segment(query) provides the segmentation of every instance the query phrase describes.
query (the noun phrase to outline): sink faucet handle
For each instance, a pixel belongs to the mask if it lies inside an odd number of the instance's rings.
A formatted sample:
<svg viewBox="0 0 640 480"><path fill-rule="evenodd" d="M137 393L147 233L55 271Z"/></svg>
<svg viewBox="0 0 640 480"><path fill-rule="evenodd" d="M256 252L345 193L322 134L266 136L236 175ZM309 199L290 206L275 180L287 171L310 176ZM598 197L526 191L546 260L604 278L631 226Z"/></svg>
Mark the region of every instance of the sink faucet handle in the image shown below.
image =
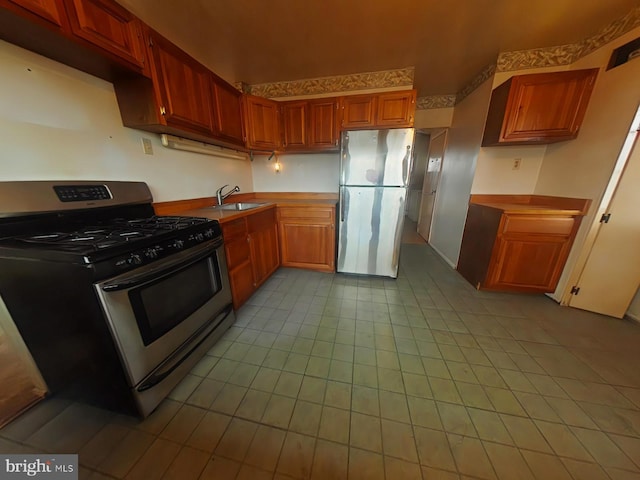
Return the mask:
<svg viewBox="0 0 640 480"><path fill-rule="evenodd" d="M225 184L216 191L217 194L222 192L224 188L228 186L228 184Z"/></svg>

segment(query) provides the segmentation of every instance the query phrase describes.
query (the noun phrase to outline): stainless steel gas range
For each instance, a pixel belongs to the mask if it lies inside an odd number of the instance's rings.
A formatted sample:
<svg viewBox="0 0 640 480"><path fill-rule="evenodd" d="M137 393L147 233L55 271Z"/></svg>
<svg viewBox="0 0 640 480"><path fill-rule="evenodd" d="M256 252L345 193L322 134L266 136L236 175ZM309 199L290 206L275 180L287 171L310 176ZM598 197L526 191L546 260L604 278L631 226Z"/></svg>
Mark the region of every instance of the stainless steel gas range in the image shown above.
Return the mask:
<svg viewBox="0 0 640 480"><path fill-rule="evenodd" d="M116 410L148 415L235 320L220 227L216 221L202 218L155 216L150 192L146 184L139 182L44 182L0 182L0 294L52 393L80 399Z"/></svg>

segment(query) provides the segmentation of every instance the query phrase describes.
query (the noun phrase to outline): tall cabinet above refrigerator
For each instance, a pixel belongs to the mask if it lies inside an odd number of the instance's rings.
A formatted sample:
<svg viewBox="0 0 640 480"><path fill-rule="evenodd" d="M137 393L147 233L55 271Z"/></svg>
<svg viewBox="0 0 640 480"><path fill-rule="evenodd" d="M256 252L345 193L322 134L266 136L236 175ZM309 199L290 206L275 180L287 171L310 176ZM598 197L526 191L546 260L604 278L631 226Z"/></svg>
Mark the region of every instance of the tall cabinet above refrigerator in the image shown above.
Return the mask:
<svg viewBox="0 0 640 480"><path fill-rule="evenodd" d="M341 143L339 233L337 271L345 273L362 274L397 278L399 253L403 225L409 175L411 168L414 129L389 129L381 130L343 131Z"/></svg>

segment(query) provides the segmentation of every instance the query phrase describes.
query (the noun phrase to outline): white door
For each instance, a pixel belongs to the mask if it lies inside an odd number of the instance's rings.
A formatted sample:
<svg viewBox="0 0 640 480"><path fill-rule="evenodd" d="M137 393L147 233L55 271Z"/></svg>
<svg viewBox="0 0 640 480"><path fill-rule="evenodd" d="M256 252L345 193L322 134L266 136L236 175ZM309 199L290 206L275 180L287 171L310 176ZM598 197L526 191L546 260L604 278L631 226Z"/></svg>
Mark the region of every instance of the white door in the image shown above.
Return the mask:
<svg viewBox="0 0 640 480"><path fill-rule="evenodd" d="M427 165L422 188L422 195L417 230L420 235L428 242L438 185L446 143L447 132L445 131L431 137Z"/></svg>
<svg viewBox="0 0 640 480"><path fill-rule="evenodd" d="M601 223L591 250L577 284L579 291L569 299L569 306L621 318L624 316L640 284L640 179L640 142L639 138L640 108L623 149L619 161L624 168L605 213L611 215L607 223Z"/></svg>

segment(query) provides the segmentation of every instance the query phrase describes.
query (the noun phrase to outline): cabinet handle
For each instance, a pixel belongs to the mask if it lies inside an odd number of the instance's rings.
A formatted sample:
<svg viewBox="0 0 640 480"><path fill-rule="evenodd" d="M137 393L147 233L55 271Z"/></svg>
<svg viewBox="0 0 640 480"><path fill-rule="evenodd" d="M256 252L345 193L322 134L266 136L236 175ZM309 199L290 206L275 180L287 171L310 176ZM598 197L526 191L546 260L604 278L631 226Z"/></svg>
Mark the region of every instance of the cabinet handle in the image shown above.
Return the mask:
<svg viewBox="0 0 640 480"><path fill-rule="evenodd" d="M166 114L166 108L163 106L160 107L160 112L162 116L165 116Z"/></svg>

